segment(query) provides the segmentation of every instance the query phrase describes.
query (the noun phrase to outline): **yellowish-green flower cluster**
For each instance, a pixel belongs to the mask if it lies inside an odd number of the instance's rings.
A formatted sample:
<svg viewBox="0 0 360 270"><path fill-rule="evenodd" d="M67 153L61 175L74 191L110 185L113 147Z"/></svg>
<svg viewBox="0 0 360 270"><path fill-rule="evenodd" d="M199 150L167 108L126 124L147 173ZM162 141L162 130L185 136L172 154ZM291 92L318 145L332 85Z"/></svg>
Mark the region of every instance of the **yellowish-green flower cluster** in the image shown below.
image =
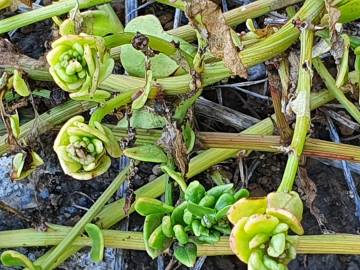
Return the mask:
<svg viewBox="0 0 360 270"><path fill-rule="evenodd" d="M83 116L75 116L66 122L61 129L54 143L54 149L58 156L61 166L65 173L79 180L88 180L93 178L106 172L111 164L111 160L109 156L114 157L120 157L121 153L120 147L111 130L97 122L92 126L85 124Z"/></svg>
<svg viewBox="0 0 360 270"><path fill-rule="evenodd" d="M231 248L241 261L248 263L248 270L280 270L287 269L287 264L296 257L296 244L288 236L288 229L301 236L304 232L300 222L302 218L303 205L299 195L293 191L288 193L284 192L278 192L270 193L267 197L255 198L245 198L240 200L232 206L228 213L228 219L235 225L230 236L230 244Z"/></svg>
<svg viewBox="0 0 360 270"><path fill-rule="evenodd" d="M60 38L51 44L53 49L47 54L47 60L50 66L49 70L56 84L65 91L70 92L70 97L74 99L90 99L101 102L110 97L109 93L105 91L97 89L100 82L110 75L114 66L114 61L106 50L104 41L101 37L97 37L82 34L78 35L67 35Z"/></svg>

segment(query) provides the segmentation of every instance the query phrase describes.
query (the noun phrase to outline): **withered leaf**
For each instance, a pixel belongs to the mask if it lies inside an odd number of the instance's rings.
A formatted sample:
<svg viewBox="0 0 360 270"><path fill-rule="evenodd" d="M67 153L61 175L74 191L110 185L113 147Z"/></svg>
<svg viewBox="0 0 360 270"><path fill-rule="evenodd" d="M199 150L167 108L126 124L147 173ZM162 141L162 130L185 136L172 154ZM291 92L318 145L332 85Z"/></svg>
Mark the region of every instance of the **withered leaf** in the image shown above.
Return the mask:
<svg viewBox="0 0 360 270"><path fill-rule="evenodd" d="M237 46L234 44L231 33L231 28L226 24L225 19L219 6L211 0L188 0L186 3L186 14L193 26L197 29L204 39L207 39L210 51L216 57L224 60L224 64L231 72L244 78L247 78L247 71L240 58Z"/></svg>
<svg viewBox="0 0 360 270"><path fill-rule="evenodd" d="M344 42L339 33L340 29L337 28L337 24L340 18L341 14L340 10L333 5L332 0L329 0L325 1L325 6L327 10L328 14L328 19L330 38L331 48L330 52L331 54L334 58L336 63L340 63L340 61L343 55L344 51Z"/></svg>
<svg viewBox="0 0 360 270"><path fill-rule="evenodd" d="M165 128L161 138L160 137L159 143L167 152L171 154L177 166L180 171L182 176L185 176L188 170L188 163L187 148L182 134L176 126L176 122L172 123L168 123Z"/></svg>
<svg viewBox="0 0 360 270"><path fill-rule="evenodd" d="M306 168L300 166L299 168L298 175L299 177L297 183L299 189L303 194L302 198L305 202L306 206L310 209L311 214L315 217L321 230L327 230L325 225L326 221L325 217L321 214L320 210L314 204L317 194L317 188L315 184L312 179L308 176Z"/></svg>

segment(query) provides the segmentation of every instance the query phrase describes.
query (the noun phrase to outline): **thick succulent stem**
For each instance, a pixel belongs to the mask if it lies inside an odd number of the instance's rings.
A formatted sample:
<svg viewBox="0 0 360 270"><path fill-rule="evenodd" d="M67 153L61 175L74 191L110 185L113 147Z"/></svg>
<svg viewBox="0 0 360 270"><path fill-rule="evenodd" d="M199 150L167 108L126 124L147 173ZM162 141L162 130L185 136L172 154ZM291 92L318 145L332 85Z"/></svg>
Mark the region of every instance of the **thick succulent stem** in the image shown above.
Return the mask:
<svg viewBox="0 0 360 270"><path fill-rule="evenodd" d="M289 236L296 244L296 250L298 254L360 254L360 236L358 235L337 233L339 234L317 235ZM0 232L0 248L32 247L49 246L58 245L63 238L70 232L71 227L62 226L49 224L50 228L47 232L40 232L33 229L25 229ZM145 250L143 235L141 232L133 232L113 230L103 230L105 246L109 248L116 248L134 250ZM221 237L220 241L211 245L198 245L197 256L212 256L231 255L233 254L229 246L229 242L228 237ZM91 246L91 240L83 236L78 236L72 244L79 247Z"/></svg>
<svg viewBox="0 0 360 270"><path fill-rule="evenodd" d="M37 9L21 14L16 15L2 20L0 20L0 34L5 33L18 28L50 18L56 16L64 14L68 12L75 7L76 3L72 0L68 0L64 1L59 1L45 7ZM79 0L79 9L85 9L93 6L110 2L109 0Z"/></svg>
<svg viewBox="0 0 360 270"><path fill-rule="evenodd" d="M263 15L269 12L291 5L301 2L301 0L286 0L282 1L274 0L258 0L246 5L236 8L224 13L224 16L227 24L232 27L244 22L250 18L255 18ZM179 37L183 39L188 41L192 41L196 39L196 33L190 25L185 25L168 31L168 33ZM174 6L173 1L163 0L156 0L159 2L169 5ZM183 5L177 3L177 7L181 9Z"/></svg>
<svg viewBox="0 0 360 270"><path fill-rule="evenodd" d="M310 95L312 76L312 69L311 64L313 39L314 35L313 31L307 29L303 29L300 36L301 44L300 60L298 82L296 94L296 98L293 102L292 108L296 115L296 123L292 141L290 147L290 152L283 177L282 181L278 189L281 192L287 192L291 191L297 173L299 161L302 154L306 137L310 127L310 118L311 120L310 111Z"/></svg>

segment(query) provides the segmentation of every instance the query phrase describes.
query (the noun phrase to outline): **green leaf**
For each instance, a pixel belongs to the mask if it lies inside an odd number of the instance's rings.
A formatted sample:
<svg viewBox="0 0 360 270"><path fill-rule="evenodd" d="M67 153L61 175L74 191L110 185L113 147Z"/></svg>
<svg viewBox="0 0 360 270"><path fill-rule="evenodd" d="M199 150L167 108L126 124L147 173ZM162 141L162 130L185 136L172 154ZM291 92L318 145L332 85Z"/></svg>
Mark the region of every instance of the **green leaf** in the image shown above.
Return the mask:
<svg viewBox="0 0 360 270"><path fill-rule="evenodd" d="M163 214L154 214L146 216L144 223L143 233L144 239L145 248L149 256L153 259L160 255L163 251L164 250L158 249L154 249L149 246L149 239L151 235L154 231L160 225L162 221ZM171 242L170 238L169 240L167 240L166 246L170 246Z"/></svg>
<svg viewBox="0 0 360 270"><path fill-rule="evenodd" d="M138 146L125 149L123 152L124 155L130 158L146 162L162 163L166 163L168 160L167 156L164 152L159 146L151 144L147 144L147 145Z"/></svg>
<svg viewBox="0 0 360 270"><path fill-rule="evenodd" d="M130 119L130 126L134 128L149 129L159 128L163 128L166 124L166 118L163 116L161 116L150 111L145 108L142 108L138 110L134 110ZM125 116L123 119L118 122L117 126L123 128L127 128L128 126L128 120Z"/></svg>
<svg viewBox="0 0 360 270"><path fill-rule="evenodd" d="M206 215L207 215L211 216L216 214L216 212L214 209L202 206L200 206L194 203L189 201L187 204L187 209L194 215L201 218L202 217Z"/></svg>
<svg viewBox="0 0 360 270"><path fill-rule="evenodd" d="M193 267L195 263L197 255L197 248L195 244L193 243L189 243L184 246L177 245L174 250L174 255L177 260L181 263L188 267Z"/></svg>
<svg viewBox="0 0 360 270"><path fill-rule="evenodd" d="M22 77L20 73L15 69L14 71L13 80L13 87L17 94L18 94L21 96L25 97L30 95L30 91L28 87L26 82L25 81Z"/></svg>
<svg viewBox="0 0 360 270"><path fill-rule="evenodd" d="M16 112L16 113L12 115L10 115L10 124L12 132L15 138L19 138L20 132L20 126L19 115L17 111Z"/></svg>
<svg viewBox="0 0 360 270"><path fill-rule="evenodd" d="M183 135L185 144L187 148L187 154L188 154L192 151L195 144L195 140L196 138L195 133L191 127L188 121L185 126L183 128Z"/></svg>
<svg viewBox="0 0 360 270"><path fill-rule="evenodd" d="M173 41L180 42L180 48L192 55L194 55L196 51L194 47L188 43L180 39L167 34L163 29L159 20L154 15L138 16L126 25L124 32L139 32L143 34L158 37L170 42ZM131 44L121 45L121 62L126 71L131 75L139 77L145 77L145 57L143 53L133 48ZM177 63L169 57L161 53L151 58L150 60L154 78L162 78L167 77L174 73L179 67Z"/></svg>
<svg viewBox="0 0 360 270"><path fill-rule="evenodd" d="M187 186L185 180L179 172L177 172L168 166L166 165L161 165L161 169L171 177L179 186L184 193L187 188Z"/></svg>
<svg viewBox="0 0 360 270"><path fill-rule="evenodd" d="M100 262L103 260L104 248L104 239L103 234L101 230L97 225L88 223L85 227L85 230L90 238L92 243L90 254L92 261L96 262Z"/></svg>
<svg viewBox="0 0 360 270"><path fill-rule="evenodd" d="M26 256L16 251L11 250L7 250L1 254L1 261L4 266L11 267L19 267L17 266L25 267L31 270L37 270L41 268L35 266Z"/></svg>
<svg viewBox="0 0 360 270"><path fill-rule="evenodd" d="M201 90L200 90L195 93L195 94L188 98L180 102L180 103L176 108L175 114L174 114L173 118L180 123L184 120L189 109L195 102L202 92Z"/></svg>
<svg viewBox="0 0 360 270"><path fill-rule="evenodd" d="M196 181L192 181L188 186L185 192L185 199L194 203L199 203L203 197L204 197L206 192L204 187L199 181L195 180Z"/></svg>
<svg viewBox="0 0 360 270"><path fill-rule="evenodd" d="M179 243L184 245L184 244L188 243L189 239L188 235L185 231L184 227L182 225L178 224L174 226L173 229L175 237L178 241Z"/></svg>
<svg viewBox="0 0 360 270"><path fill-rule="evenodd" d="M135 209L140 215L145 216L151 215L154 214L162 214L171 213L174 209L174 207L166 204L159 200L152 198L145 197L141 197L136 200L135 205Z"/></svg>

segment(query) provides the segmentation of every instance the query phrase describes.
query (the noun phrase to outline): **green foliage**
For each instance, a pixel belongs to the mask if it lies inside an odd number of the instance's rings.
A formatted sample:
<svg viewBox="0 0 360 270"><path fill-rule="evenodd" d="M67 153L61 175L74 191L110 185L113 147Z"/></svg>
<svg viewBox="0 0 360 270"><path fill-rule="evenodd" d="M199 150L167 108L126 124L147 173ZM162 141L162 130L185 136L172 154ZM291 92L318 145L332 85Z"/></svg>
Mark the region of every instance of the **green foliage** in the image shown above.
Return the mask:
<svg viewBox="0 0 360 270"><path fill-rule="evenodd" d="M166 204L158 200L144 197L137 199L135 203L135 210L141 215L146 216L144 226L144 238L146 249L149 255L154 258L160 254L169 246L169 242L175 241L174 250L174 255L180 262L189 267L194 265L196 258L196 243L202 243L213 244L220 240L220 235L229 235L231 231L230 225L226 217L226 212L235 200L233 194L234 194L233 185L226 185L215 187L206 192L205 188L197 181L192 181L185 191L184 201L175 207ZM225 189L228 193L222 193ZM230 201L228 196L232 196ZM226 198L222 195L227 194ZM216 214L221 213L221 215Z"/></svg>

